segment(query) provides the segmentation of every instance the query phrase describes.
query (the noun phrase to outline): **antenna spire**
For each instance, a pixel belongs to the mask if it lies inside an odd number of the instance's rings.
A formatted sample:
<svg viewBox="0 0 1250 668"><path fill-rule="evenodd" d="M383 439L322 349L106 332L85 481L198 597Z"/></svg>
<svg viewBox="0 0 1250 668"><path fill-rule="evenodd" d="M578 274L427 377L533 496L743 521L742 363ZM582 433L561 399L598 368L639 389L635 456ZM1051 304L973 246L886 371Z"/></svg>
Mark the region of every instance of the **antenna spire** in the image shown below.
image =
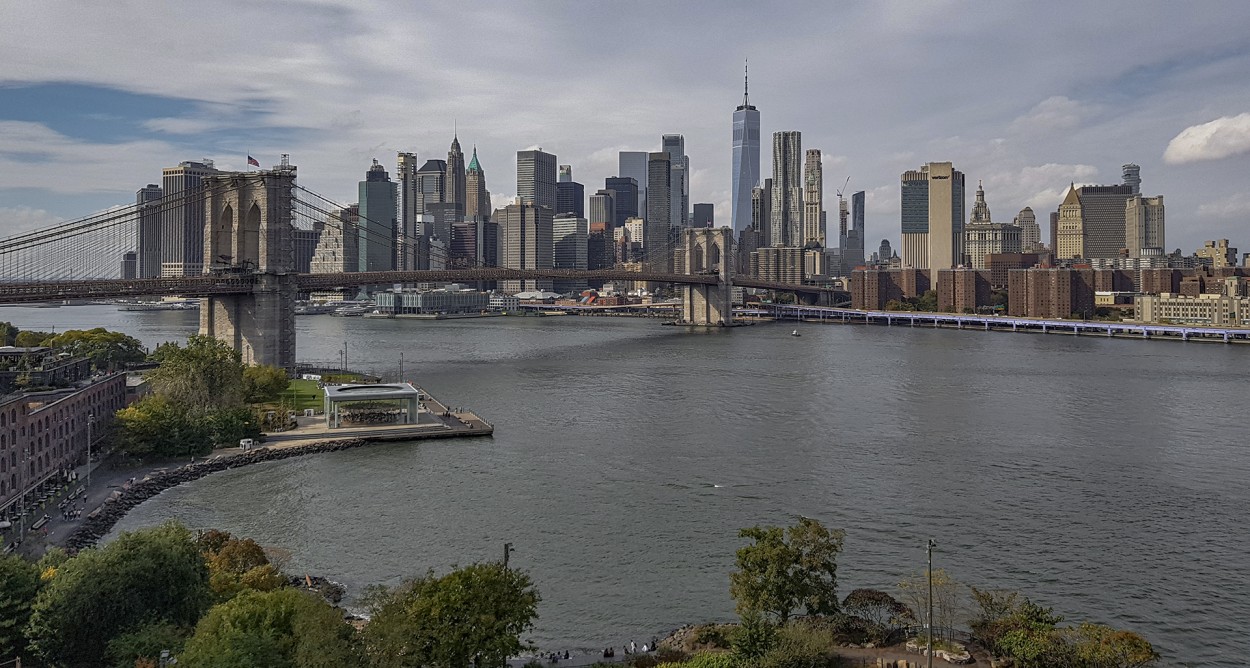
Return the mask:
<svg viewBox="0 0 1250 668"><path fill-rule="evenodd" d="M744 99L743 106L749 106L749 59L744 59Z"/></svg>

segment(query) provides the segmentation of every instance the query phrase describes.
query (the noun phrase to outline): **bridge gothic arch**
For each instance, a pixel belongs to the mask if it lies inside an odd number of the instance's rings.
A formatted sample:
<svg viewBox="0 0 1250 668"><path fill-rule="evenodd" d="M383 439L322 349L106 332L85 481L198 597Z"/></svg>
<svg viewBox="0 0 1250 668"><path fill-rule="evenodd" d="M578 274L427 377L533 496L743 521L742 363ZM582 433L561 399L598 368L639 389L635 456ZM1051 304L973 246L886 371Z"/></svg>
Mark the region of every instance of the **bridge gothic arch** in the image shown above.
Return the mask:
<svg viewBox="0 0 1250 668"><path fill-rule="evenodd" d="M210 268L215 266L226 265L233 263L235 254L234 243L234 209L228 202L215 217L211 218L210 231L210 252L206 266Z"/></svg>
<svg viewBox="0 0 1250 668"><path fill-rule="evenodd" d="M246 214L240 217L238 224L238 249L236 255L235 264L239 266L259 267L261 263L260 245L261 223L262 218L260 206L257 202L253 201Z"/></svg>

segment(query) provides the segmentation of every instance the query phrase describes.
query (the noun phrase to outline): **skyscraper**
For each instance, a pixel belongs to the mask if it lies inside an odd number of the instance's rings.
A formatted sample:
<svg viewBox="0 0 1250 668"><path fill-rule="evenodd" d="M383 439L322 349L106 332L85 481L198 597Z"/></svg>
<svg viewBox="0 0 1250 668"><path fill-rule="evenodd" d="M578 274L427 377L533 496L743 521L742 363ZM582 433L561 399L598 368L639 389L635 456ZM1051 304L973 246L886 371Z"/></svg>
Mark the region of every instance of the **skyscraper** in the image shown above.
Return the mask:
<svg viewBox="0 0 1250 668"><path fill-rule="evenodd" d="M200 193L202 178L218 173L211 161L199 162L184 161L176 167L162 169L162 189L166 199L161 209L161 276L173 277L198 275L204 273L204 262L205 202ZM213 258L214 260L232 264L234 259Z"/></svg>
<svg viewBox="0 0 1250 668"><path fill-rule="evenodd" d="M737 234L751 226L752 190L761 184L760 175L760 115L754 106L749 103L749 79L744 76L744 98L733 114L733 151L731 217L733 228Z"/></svg>
<svg viewBox="0 0 1250 668"><path fill-rule="evenodd" d="M614 227L623 229L626 218L637 217L646 211L639 212L639 196L640 184L631 176L617 176L605 178L605 189L613 192L613 202L616 214Z"/></svg>
<svg viewBox="0 0 1250 668"><path fill-rule="evenodd" d="M858 191L851 196L851 208L850 225L847 232L845 241L840 241L840 251L841 275L849 276L851 271L865 264L865 191Z"/></svg>
<svg viewBox="0 0 1250 668"><path fill-rule="evenodd" d="M982 185L979 181L973 207L963 233L963 264L975 269L988 269L987 256L991 254L1017 254L1022 252L1022 238L1021 229L1015 225L993 223Z"/></svg>
<svg viewBox="0 0 1250 668"><path fill-rule="evenodd" d="M162 206L160 201L163 196L163 189L158 184L149 184L136 192L136 200L138 219L136 246L136 278L153 278L161 276Z"/></svg>
<svg viewBox="0 0 1250 668"><path fill-rule="evenodd" d="M637 194L636 205L639 218L645 216L647 209L648 163L648 153L636 151L621 151L618 157L618 177L632 177L637 185Z"/></svg>
<svg viewBox="0 0 1250 668"><path fill-rule="evenodd" d="M1024 207L1013 220L1013 224L1021 229L1021 248L1023 253L1036 253L1042 251L1041 232L1034 213L1030 207Z"/></svg>
<svg viewBox="0 0 1250 668"><path fill-rule="evenodd" d="M454 136L448 154L444 181L445 185L445 202L455 204L453 219L462 220L465 216L467 207L466 202L466 170L463 154L458 140L458 136Z"/></svg>
<svg viewBox="0 0 1250 668"><path fill-rule="evenodd" d="M591 196L589 202L589 215L587 219L590 227L590 231L606 231L610 233L616 226L616 213L613 190L601 189Z"/></svg>
<svg viewBox="0 0 1250 668"><path fill-rule="evenodd" d="M434 205L446 202L446 185L447 164L444 160L430 159L416 172L415 177L416 202L415 211L417 215L430 215Z"/></svg>
<svg viewBox="0 0 1250 668"><path fill-rule="evenodd" d="M667 152L649 153L647 189L648 193L645 222L644 245L648 270L656 272L668 272L671 259L670 229L671 225L671 204L669 200L671 192L671 168L670 157Z"/></svg>
<svg viewBox="0 0 1250 668"><path fill-rule="evenodd" d="M553 215L549 207L535 205L532 200L524 200L496 210L492 215L492 221L498 224L498 244L499 266L514 269L549 269L553 267ZM501 288L504 292L513 293L536 290L552 290L552 283L549 279L501 280ZM555 182L555 164L553 159L551 163L551 182Z"/></svg>
<svg viewBox="0 0 1250 668"><path fill-rule="evenodd" d="M354 204L344 209L334 209L327 214L325 223L310 263L309 273L353 273L359 271L359 206Z"/></svg>
<svg viewBox="0 0 1250 668"><path fill-rule="evenodd" d="M714 227L714 204L710 203L695 203L693 207L692 227L699 228L710 228Z"/></svg>
<svg viewBox="0 0 1250 668"><path fill-rule="evenodd" d="M573 213L579 217L585 217L585 196L583 184L573 181L571 165L559 165L558 180L556 184L556 205L555 214Z"/></svg>
<svg viewBox="0 0 1250 668"><path fill-rule="evenodd" d="M555 155L543 152L541 148L536 150L517 151L517 193L522 202L531 202L540 207L544 207L555 213L556 207L557 160Z"/></svg>
<svg viewBox="0 0 1250 668"><path fill-rule="evenodd" d="M586 219L573 214L564 213L554 216L552 224L553 254L553 267L559 269L587 270L588 266L588 225ZM553 289L557 292L564 293L584 290L588 287L585 279L553 281Z"/></svg>
<svg viewBox="0 0 1250 668"><path fill-rule="evenodd" d="M773 133L773 174L771 220L771 246L798 247L803 244L803 206L800 164L801 149L801 133L797 131L782 131Z"/></svg>
<svg viewBox="0 0 1250 668"><path fill-rule="evenodd" d="M1132 163L1122 165L1123 184L1130 186L1133 194L1140 194L1141 177L1140 176L1140 166Z"/></svg>
<svg viewBox="0 0 1250 668"><path fill-rule="evenodd" d="M661 150L670 154L670 222L673 227L689 227L689 159L685 151L684 136L679 134L664 134L662 138Z"/></svg>
<svg viewBox="0 0 1250 668"><path fill-rule="evenodd" d="M487 187L485 174L479 163L475 146L472 157L466 171L466 204L465 213L466 219L473 219L488 220L491 212L491 198Z"/></svg>
<svg viewBox="0 0 1250 668"><path fill-rule="evenodd" d="M1157 256L1165 254L1165 211L1162 196L1144 197L1138 193L1129 198L1126 203L1126 245L1129 257L1138 258L1145 256Z"/></svg>
<svg viewBox="0 0 1250 668"><path fill-rule="evenodd" d="M417 173L420 165L416 152L397 152L397 171L396 175L397 193L397 215L399 230L413 229L418 215L424 213L419 206Z"/></svg>
<svg viewBox="0 0 1250 668"><path fill-rule="evenodd" d="M800 245L816 244L823 248L826 244L822 227L822 220L824 215L823 200L823 170L820 149L807 149L806 154L804 168L803 195L804 199L803 218L803 233Z"/></svg>
<svg viewBox="0 0 1250 668"><path fill-rule="evenodd" d="M385 168L375 159L366 174L365 180L359 182L359 239L358 246L359 258L358 265L360 271L386 271L395 269L396 257L395 240L397 236L396 206L397 194L396 184L390 180Z"/></svg>
<svg viewBox="0 0 1250 668"><path fill-rule="evenodd" d="M901 175L902 263L905 268L928 269L946 269L962 263L963 250L962 246L964 211L964 174L953 168L951 162L932 162L922 166L919 170L910 170Z"/></svg>

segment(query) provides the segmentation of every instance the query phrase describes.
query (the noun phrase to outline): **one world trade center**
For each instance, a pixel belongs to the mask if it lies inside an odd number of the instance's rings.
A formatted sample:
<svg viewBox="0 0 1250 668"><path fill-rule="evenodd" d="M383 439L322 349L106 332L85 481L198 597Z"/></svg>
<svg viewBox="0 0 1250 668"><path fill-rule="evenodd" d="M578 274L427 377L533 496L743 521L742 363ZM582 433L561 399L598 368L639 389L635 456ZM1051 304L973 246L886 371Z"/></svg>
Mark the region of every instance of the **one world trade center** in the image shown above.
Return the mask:
<svg viewBox="0 0 1250 668"><path fill-rule="evenodd" d="M731 218L735 236L751 225L752 213L752 189L761 183L760 176L760 114L749 102L748 87L749 79L744 75L744 98L733 114L733 142L732 203Z"/></svg>

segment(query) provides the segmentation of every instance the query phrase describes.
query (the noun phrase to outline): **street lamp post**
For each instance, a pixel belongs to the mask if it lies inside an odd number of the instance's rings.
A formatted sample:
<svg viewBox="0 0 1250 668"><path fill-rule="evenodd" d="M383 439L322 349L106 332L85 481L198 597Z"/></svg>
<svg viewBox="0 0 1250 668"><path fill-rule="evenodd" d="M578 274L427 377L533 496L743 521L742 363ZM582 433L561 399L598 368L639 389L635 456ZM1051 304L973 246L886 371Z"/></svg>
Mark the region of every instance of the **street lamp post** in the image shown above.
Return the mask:
<svg viewBox="0 0 1250 668"><path fill-rule="evenodd" d="M927 544L928 570L928 636L927 640L928 668L932 668L933 664L933 635L934 631L933 614L933 583L932 556L933 548L937 545L933 539L928 539Z"/></svg>
<svg viewBox="0 0 1250 668"><path fill-rule="evenodd" d="M91 454L93 430L94 416L94 412L89 412L88 417L87 460L86 464L87 468L86 479L86 488L89 489L92 469L91 464Z"/></svg>

